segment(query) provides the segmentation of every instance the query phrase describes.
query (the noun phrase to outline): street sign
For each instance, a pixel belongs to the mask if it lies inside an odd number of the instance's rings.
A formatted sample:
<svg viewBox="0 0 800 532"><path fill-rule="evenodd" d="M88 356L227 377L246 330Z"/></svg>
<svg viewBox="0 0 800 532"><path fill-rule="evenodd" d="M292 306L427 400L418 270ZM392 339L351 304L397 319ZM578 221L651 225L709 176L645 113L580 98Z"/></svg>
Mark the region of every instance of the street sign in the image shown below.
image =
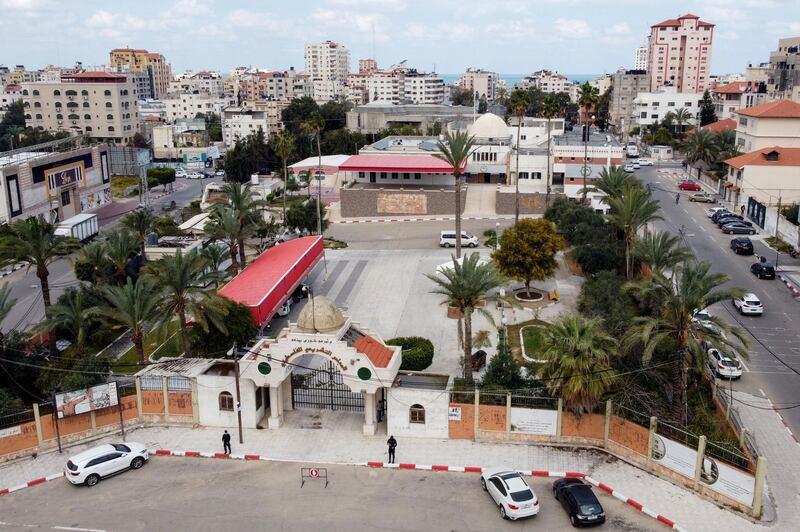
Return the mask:
<svg viewBox="0 0 800 532"><path fill-rule="evenodd" d="M301 468L301 488L303 487L306 479L319 480L324 480L325 484L324 487L327 488L328 484L328 477L326 468Z"/></svg>

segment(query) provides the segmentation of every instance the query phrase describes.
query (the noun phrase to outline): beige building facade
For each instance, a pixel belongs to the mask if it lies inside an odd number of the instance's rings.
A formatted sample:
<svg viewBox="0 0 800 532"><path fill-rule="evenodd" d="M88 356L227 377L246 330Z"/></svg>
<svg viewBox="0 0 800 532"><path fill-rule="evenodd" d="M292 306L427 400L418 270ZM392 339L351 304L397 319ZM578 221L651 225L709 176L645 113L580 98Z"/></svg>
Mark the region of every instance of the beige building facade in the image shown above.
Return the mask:
<svg viewBox="0 0 800 532"><path fill-rule="evenodd" d="M609 106L610 122L625 136L638 123L639 111L634 101L639 93L648 91L649 83L647 72L643 70L628 70L620 69L611 76L611 100Z"/></svg>
<svg viewBox="0 0 800 532"><path fill-rule="evenodd" d="M800 147L800 103L787 100L779 100L736 111L733 116L737 120L736 137L736 145L738 150L746 153L773 146L790 147Z"/></svg>
<svg viewBox="0 0 800 532"><path fill-rule="evenodd" d="M151 83L152 93L155 98L161 98L169 91L169 85L172 80L171 66L167 63L163 55L156 53L152 53L145 49L117 48L110 51L110 64L120 71L143 72L149 75Z"/></svg>
<svg viewBox="0 0 800 532"><path fill-rule="evenodd" d="M710 85L714 24L700 20L696 15L687 14L675 19L666 20L652 26L648 46L648 63L647 70L650 76L650 93L663 86L672 86L679 92L690 92L701 93Z"/></svg>
<svg viewBox="0 0 800 532"><path fill-rule="evenodd" d="M491 72L480 69L468 68L455 84L473 94L477 93L479 99L485 99L490 103L497 97L500 84L500 76L495 72Z"/></svg>

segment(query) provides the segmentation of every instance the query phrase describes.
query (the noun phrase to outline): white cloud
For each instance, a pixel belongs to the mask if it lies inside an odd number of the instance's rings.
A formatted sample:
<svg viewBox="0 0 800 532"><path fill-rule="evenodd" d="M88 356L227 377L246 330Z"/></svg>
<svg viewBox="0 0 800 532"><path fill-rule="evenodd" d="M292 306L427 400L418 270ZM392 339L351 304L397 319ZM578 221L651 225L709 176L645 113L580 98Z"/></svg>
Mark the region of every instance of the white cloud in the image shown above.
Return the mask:
<svg viewBox="0 0 800 532"><path fill-rule="evenodd" d="M631 30L627 23L618 23L613 25L606 30L606 34L611 35L627 35L631 33Z"/></svg>
<svg viewBox="0 0 800 532"><path fill-rule="evenodd" d="M582 19L557 18L554 23L556 32L564 37L571 38L577 38L588 37L591 32L588 22Z"/></svg>
<svg viewBox="0 0 800 532"><path fill-rule="evenodd" d="M35 11L40 10L46 7L48 2L44 0L0 0L0 9L11 11Z"/></svg>
<svg viewBox="0 0 800 532"><path fill-rule="evenodd" d="M279 22L277 17L273 14L268 12L260 12L243 9L237 9L227 14L225 20L231 31L246 29L250 29L284 33L282 30L287 28L287 25Z"/></svg>
<svg viewBox="0 0 800 532"><path fill-rule="evenodd" d="M405 9L407 5L404 0L327 0L329 4L336 6L364 8L371 8L388 9L396 11L400 11Z"/></svg>
<svg viewBox="0 0 800 532"><path fill-rule="evenodd" d="M350 11L334 9L316 9L310 16L311 22L328 26L327 31L333 29L332 33L338 33L342 40L353 41L358 40L371 42L373 34L376 42L387 42L391 39L390 34L390 26L385 16L379 13Z"/></svg>
<svg viewBox="0 0 800 532"><path fill-rule="evenodd" d="M445 42L462 41L467 39L472 36L474 29L471 25L462 22L448 23L444 22L433 25L429 25L420 23L413 23L408 25L403 33L404 37L412 41L435 42Z"/></svg>

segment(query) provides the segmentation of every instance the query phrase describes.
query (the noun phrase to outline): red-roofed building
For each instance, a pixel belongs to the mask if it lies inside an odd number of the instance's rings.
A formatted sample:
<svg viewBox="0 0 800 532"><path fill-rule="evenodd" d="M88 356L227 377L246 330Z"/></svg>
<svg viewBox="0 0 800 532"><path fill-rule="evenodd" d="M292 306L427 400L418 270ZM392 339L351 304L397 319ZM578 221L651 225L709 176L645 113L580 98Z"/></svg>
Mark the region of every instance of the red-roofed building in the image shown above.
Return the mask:
<svg viewBox="0 0 800 532"><path fill-rule="evenodd" d="M719 120L701 127L701 129L717 134L725 130L729 130L736 131L737 121L731 118L723 120ZM688 133L691 133L695 131L694 127L693 129L689 130Z"/></svg>
<svg viewBox="0 0 800 532"><path fill-rule="evenodd" d="M652 26L649 38L648 63L647 70L650 75L650 92L654 92L661 86L674 86L678 92L687 92L702 93L710 84L711 64L714 24L700 20L699 16L687 14L675 19L664 20Z"/></svg>
<svg viewBox="0 0 800 532"><path fill-rule="evenodd" d="M737 148L742 152L750 152L772 146L795 147L800 147L800 103L789 100L776 100L738 111L734 114L737 121L737 133L736 138Z"/></svg>
<svg viewBox="0 0 800 532"><path fill-rule="evenodd" d="M732 117L736 111L752 107L758 105L767 101L768 97L766 84L762 82L738 81L714 88L711 92L715 107L715 114L719 120L724 120Z"/></svg>

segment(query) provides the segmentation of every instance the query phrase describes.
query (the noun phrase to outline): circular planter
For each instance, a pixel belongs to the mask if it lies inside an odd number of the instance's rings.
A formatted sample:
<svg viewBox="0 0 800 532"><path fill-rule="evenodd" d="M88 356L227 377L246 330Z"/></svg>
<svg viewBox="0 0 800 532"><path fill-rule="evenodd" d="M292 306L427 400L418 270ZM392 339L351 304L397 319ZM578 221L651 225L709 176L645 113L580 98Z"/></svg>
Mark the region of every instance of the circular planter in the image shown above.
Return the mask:
<svg viewBox="0 0 800 532"><path fill-rule="evenodd" d="M536 289L531 289L529 297L524 287L523 288L514 292L514 296L518 301L527 302L538 302L544 299L544 294L540 291Z"/></svg>

